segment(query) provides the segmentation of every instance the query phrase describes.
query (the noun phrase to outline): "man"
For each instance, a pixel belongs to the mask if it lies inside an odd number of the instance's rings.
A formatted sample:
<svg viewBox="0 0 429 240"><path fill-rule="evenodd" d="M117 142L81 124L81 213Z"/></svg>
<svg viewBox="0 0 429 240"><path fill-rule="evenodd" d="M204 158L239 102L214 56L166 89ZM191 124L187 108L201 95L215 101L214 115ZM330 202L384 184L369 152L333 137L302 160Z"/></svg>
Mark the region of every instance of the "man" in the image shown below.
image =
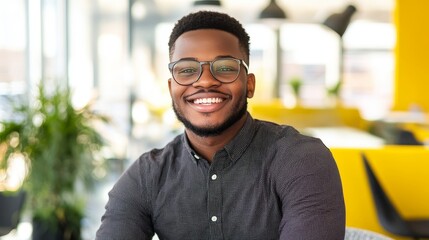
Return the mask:
<svg viewBox="0 0 429 240"><path fill-rule="evenodd" d="M171 62L169 66L172 76L168 81L173 107L178 118L185 125L185 132L174 139L162 149L155 149L142 155L121 177L109 194L110 198L96 239L151 239L155 233L161 239L189 240L194 239L242 239L247 240L296 239L344 240L345 214L341 182L335 162L329 150L317 139L301 135L294 128L253 119L247 111L247 98L252 98L255 90L255 75L248 73L249 55L249 37L238 21L223 13L202 11L187 15L177 22L171 34L169 44Z"/></svg>

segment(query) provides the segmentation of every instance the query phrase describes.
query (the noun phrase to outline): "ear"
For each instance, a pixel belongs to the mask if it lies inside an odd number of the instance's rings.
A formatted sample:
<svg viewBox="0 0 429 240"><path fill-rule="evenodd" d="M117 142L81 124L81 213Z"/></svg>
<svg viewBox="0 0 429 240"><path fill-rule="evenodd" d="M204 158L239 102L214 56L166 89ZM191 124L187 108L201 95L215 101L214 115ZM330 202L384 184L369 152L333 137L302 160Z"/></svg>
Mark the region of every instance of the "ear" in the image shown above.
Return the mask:
<svg viewBox="0 0 429 240"><path fill-rule="evenodd" d="M171 83L172 79L170 77L168 80L168 87L170 95L171 97L172 95L171 87Z"/></svg>
<svg viewBox="0 0 429 240"><path fill-rule="evenodd" d="M254 96L255 88L255 75L253 73L249 73L247 76L247 98L252 98Z"/></svg>

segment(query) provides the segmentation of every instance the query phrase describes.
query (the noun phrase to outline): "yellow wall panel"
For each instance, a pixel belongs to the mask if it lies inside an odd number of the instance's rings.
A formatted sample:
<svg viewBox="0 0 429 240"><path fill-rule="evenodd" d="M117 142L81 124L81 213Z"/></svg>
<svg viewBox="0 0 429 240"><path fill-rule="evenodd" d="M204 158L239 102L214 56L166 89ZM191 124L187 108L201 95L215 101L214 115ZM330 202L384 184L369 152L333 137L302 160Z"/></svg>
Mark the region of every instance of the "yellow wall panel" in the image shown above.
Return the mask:
<svg viewBox="0 0 429 240"><path fill-rule="evenodd" d="M397 34L397 43L395 51L396 60L395 77L395 91L394 108L397 110L407 110L414 105L418 105L425 111L429 111L429 26L429 17L428 13L429 5L429 1L413 0L396 0L396 5L394 18Z"/></svg>

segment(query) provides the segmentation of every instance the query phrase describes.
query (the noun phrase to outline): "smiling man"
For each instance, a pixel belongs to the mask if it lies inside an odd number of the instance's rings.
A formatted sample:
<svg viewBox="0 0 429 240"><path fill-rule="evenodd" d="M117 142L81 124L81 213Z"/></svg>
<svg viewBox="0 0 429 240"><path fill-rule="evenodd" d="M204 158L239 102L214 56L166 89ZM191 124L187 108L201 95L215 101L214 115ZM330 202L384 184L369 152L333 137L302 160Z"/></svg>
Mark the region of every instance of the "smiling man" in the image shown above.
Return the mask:
<svg viewBox="0 0 429 240"><path fill-rule="evenodd" d="M96 239L151 239L155 233L162 239L243 239L268 240L273 239L344 240L345 224L345 210L341 182L335 162L330 152L320 140L302 135L292 127L253 119L247 111L247 99L252 98L255 90L255 75L249 72L249 36L237 20L223 13L202 11L187 15L176 23L169 40L170 60L168 67L171 73L168 84L174 110L178 119L185 125L185 131L161 149L155 149L142 155L121 177L110 192L105 214Z"/></svg>

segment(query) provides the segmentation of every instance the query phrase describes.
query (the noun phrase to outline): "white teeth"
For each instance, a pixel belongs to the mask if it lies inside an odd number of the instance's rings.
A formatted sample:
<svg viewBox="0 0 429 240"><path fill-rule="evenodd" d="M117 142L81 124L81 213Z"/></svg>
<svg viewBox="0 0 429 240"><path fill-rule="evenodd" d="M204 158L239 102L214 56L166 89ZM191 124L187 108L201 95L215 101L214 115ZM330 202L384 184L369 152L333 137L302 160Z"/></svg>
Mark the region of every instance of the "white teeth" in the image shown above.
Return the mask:
<svg viewBox="0 0 429 240"><path fill-rule="evenodd" d="M201 99L196 99L194 100L194 104L210 104L219 103L223 101L221 98L199 98Z"/></svg>

